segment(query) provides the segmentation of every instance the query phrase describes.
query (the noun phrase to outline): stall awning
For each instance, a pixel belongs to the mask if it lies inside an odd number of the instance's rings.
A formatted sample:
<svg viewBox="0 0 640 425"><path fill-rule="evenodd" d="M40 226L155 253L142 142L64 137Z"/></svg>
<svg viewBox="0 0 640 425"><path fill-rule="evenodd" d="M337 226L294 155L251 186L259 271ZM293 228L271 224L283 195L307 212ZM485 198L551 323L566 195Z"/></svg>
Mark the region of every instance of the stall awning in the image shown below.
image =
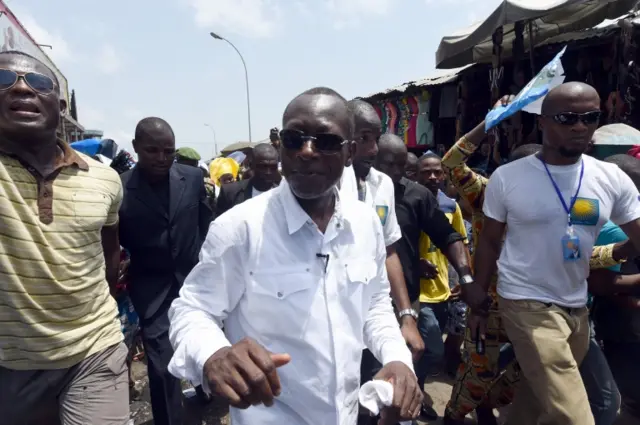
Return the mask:
<svg viewBox="0 0 640 425"><path fill-rule="evenodd" d="M490 62L492 54L492 36L495 30L502 26L504 33L503 44L503 57L510 57L514 33L514 23L521 21L532 21L534 32L534 43L542 42L549 38L563 33L582 30L596 26L605 19L611 19L627 13L635 6L638 0L504 0L486 20L448 36L443 37L436 53L436 67L442 69L457 68L476 62ZM525 30L525 39L528 40L528 35Z"/></svg>
<svg viewBox="0 0 640 425"><path fill-rule="evenodd" d="M237 151L247 151L252 149L261 142L237 142L229 145L222 149L221 152L223 155L227 155Z"/></svg>
<svg viewBox="0 0 640 425"><path fill-rule="evenodd" d="M381 97L389 96L395 94L401 94L412 88L418 87L425 88L454 83L459 79L461 73L472 66L473 64L470 65L445 71L437 71L431 76L425 77L419 80L407 82L398 86L392 87L379 92L360 97L359 98L370 100Z"/></svg>

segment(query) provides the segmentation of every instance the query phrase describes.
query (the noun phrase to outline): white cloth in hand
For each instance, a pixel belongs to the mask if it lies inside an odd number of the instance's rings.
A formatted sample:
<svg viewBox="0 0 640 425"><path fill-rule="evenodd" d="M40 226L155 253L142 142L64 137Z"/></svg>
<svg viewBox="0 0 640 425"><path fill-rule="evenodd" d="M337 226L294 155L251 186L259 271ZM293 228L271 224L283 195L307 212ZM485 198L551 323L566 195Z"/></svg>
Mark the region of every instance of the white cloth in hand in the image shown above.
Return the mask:
<svg viewBox="0 0 640 425"><path fill-rule="evenodd" d="M381 380L371 380L362 385L359 391L359 403L374 415L378 415L383 407L392 405L393 399L393 385L389 382ZM412 421L400 422L401 425L411 425Z"/></svg>

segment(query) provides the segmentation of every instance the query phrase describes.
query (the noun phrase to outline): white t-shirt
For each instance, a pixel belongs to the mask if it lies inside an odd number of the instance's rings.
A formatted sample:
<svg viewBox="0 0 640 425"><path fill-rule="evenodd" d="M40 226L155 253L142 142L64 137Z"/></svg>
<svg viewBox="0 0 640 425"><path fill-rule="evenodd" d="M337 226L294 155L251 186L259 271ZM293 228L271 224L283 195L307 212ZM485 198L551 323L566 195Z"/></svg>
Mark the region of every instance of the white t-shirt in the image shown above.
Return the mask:
<svg viewBox="0 0 640 425"><path fill-rule="evenodd" d="M395 209L395 201L394 186L391 180L388 176L372 167L365 181L366 191L365 202L374 208L381 220L386 246L389 246L398 241L402 236L400 227L397 221ZM345 167L340 184L340 196L358 200L358 188L355 173L352 167Z"/></svg>
<svg viewBox="0 0 640 425"><path fill-rule="evenodd" d="M638 191L630 178L614 164L606 163L583 154L584 174L581 188L575 205L571 211L574 231L580 242L580 259L573 261L564 261L561 238L567 233L567 215L540 159L533 155L500 167L493 173L486 188L483 210L487 217L507 224L506 237L498 263L499 276L497 292L501 297L513 300L533 300L576 308L585 306L587 301L587 279L589 272L589 261L595 241L602 226L609 220L619 225L626 224L640 217L640 199ZM574 165L548 167L568 206L577 189L581 165L580 161Z"/></svg>

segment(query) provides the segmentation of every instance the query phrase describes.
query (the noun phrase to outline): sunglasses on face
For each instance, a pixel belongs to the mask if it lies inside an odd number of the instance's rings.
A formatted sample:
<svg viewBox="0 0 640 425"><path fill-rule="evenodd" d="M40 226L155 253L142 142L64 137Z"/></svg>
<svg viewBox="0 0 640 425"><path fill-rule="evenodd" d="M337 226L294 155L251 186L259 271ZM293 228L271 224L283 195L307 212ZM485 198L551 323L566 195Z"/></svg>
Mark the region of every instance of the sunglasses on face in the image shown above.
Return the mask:
<svg viewBox="0 0 640 425"><path fill-rule="evenodd" d="M55 83L51 78L45 75L33 72L23 73L25 74L19 74L14 71L5 69L0 69L0 91L10 90L17 83L19 79L23 79L28 86L34 91L40 94L45 95L51 94L55 88Z"/></svg>
<svg viewBox="0 0 640 425"><path fill-rule="evenodd" d="M339 152L347 142L343 137L329 133L318 133L314 136L310 136L301 131L295 130L282 130L280 133L280 137L282 145L285 149L294 150L300 150L308 139L312 141L316 150L323 152Z"/></svg>
<svg viewBox="0 0 640 425"><path fill-rule="evenodd" d="M560 113L556 115L552 116L555 122L559 124L568 126L572 126L578 123L579 121L586 125L590 125L597 124L601 118L602 112L600 111L590 111L592 112L580 113L574 113L570 112Z"/></svg>

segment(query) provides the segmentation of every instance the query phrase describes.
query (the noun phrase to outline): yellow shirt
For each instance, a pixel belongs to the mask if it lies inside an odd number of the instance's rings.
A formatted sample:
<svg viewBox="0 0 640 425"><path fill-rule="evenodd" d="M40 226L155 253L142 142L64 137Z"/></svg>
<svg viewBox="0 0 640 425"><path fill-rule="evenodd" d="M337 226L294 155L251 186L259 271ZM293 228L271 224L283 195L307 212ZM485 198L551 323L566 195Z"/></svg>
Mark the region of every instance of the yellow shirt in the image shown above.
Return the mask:
<svg viewBox="0 0 640 425"><path fill-rule="evenodd" d="M65 156L58 165L59 174L43 179L39 174L8 153L0 153L0 312L0 367L18 370L40 370L63 369L72 367L88 357L122 341L116 301L111 297L105 275L105 262L101 240L101 228L116 225L122 196L121 181L115 170L74 151L67 144L60 144Z"/></svg>
<svg viewBox="0 0 640 425"><path fill-rule="evenodd" d="M451 294L449 285L448 260L440 250L434 245L426 234L422 233L420 237L419 247L420 257L429 261L437 267L439 273L435 279L420 279L420 292L419 301L425 303L436 303L446 301ZM455 212L444 212L455 230L467 240L467 232L459 205L455 203Z"/></svg>

